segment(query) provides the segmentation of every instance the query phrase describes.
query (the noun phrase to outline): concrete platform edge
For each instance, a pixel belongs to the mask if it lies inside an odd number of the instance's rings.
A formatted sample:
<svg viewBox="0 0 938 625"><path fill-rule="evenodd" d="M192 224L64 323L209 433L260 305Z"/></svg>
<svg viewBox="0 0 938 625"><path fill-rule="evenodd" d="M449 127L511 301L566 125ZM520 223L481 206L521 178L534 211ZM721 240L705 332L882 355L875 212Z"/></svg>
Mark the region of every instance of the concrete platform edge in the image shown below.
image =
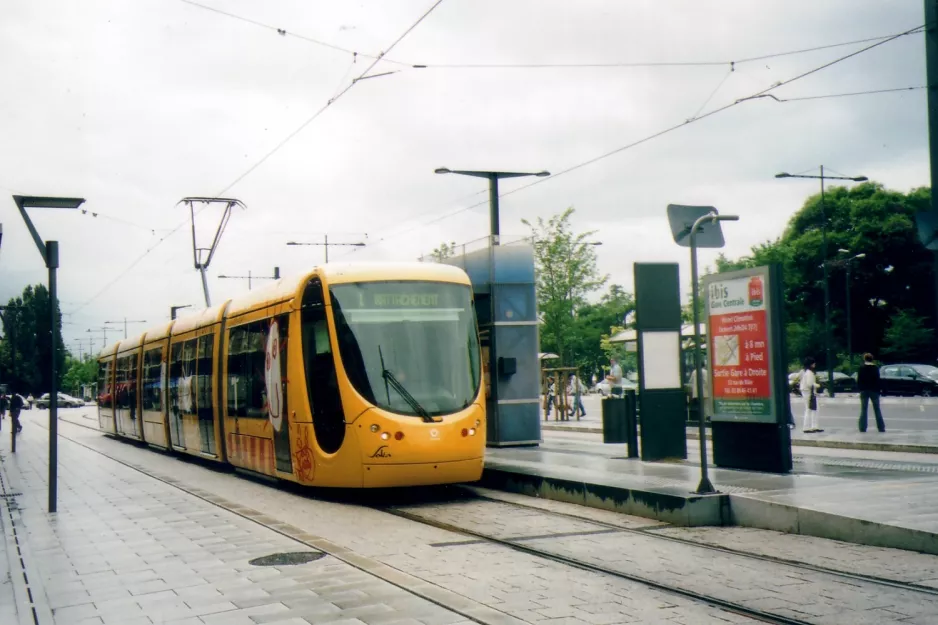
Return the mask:
<svg viewBox="0 0 938 625"><path fill-rule="evenodd" d="M682 496L653 489L632 489L608 485L592 484L576 480L540 475L518 469L510 470L499 468L486 467L479 485L487 488L580 505L654 519L680 526L718 526L731 524L730 501L728 494L699 496L692 493Z"/></svg>
<svg viewBox="0 0 938 625"><path fill-rule="evenodd" d="M792 447L807 447L889 452L908 453L938 454L938 446L894 443L871 443L847 441L839 441L818 439L814 440L796 439L792 441ZM548 431L573 432L596 434L602 434L602 428L592 427L577 428L542 424L541 429ZM689 432L687 436L688 440L699 440L699 435ZM706 440L712 440L709 435Z"/></svg>
<svg viewBox="0 0 938 625"><path fill-rule="evenodd" d="M900 549L938 555L938 536L934 533L891 525L783 504L750 498L745 495L730 495L732 521L734 525L830 539L861 545Z"/></svg>

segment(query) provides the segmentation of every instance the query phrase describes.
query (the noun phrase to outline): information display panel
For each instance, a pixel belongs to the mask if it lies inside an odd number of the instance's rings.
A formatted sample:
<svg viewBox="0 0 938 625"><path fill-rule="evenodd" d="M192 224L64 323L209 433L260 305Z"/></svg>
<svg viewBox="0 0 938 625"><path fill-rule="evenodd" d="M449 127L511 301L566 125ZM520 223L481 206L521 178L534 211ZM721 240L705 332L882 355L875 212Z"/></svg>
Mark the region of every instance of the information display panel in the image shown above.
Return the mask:
<svg viewBox="0 0 938 625"><path fill-rule="evenodd" d="M708 351L710 395L712 403L712 421L774 423L778 420L776 394L782 390L774 387L774 351L772 325L772 309L769 267L760 267L751 269L708 276L704 278L709 347Z"/></svg>

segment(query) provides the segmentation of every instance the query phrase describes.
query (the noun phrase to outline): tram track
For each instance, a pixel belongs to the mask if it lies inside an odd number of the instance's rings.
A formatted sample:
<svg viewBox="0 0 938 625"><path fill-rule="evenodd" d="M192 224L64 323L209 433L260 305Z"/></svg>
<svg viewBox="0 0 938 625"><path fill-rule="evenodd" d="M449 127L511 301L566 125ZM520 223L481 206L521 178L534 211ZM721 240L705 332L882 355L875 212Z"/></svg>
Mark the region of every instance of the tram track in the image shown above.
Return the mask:
<svg viewBox="0 0 938 625"><path fill-rule="evenodd" d="M636 583L656 590L685 598L761 622L791 625L809 625L813 622L747 606L740 603L581 559L534 546L509 538L503 538L454 523L438 520L404 508L414 508L414 505L365 504L374 509L406 520L464 536L473 540L497 545L541 559L578 569ZM938 589L918 584L815 565L809 563L720 546L684 538L657 534L654 528L633 528L594 519L588 516L550 510L486 495L470 486L460 486L459 490L468 496L457 499L457 503L476 500L520 508L596 526L596 531L577 534L595 534L618 532L724 554L836 577L854 582L859 582L937 597ZM284 524L260 514L245 514L243 505L225 505L224 500L196 488L192 488L135 464L127 462L66 435L68 439L83 447L255 522L315 549L323 550L356 567L372 574L377 573L359 565L362 558L348 557L348 551L335 544L335 554L323 548L322 541L301 540L294 532L284 531ZM480 623L487 621L414 591L409 586L390 581L399 587ZM284 485L272 484L275 488L296 495L310 497ZM526 540L563 537L562 532L521 539ZM71 424L100 433L99 428L66 419Z"/></svg>

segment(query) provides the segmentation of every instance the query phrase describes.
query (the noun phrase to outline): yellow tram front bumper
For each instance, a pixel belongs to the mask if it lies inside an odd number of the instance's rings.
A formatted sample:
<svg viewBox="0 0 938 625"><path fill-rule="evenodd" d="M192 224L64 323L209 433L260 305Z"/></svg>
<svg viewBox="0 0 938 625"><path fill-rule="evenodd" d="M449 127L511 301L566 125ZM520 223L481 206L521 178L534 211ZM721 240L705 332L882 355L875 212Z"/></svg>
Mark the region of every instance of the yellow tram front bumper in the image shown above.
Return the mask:
<svg viewBox="0 0 938 625"><path fill-rule="evenodd" d="M483 457L447 462L435 462L408 464L364 464L363 487L368 488L387 488L405 486L416 486L478 481L481 477L484 461Z"/></svg>

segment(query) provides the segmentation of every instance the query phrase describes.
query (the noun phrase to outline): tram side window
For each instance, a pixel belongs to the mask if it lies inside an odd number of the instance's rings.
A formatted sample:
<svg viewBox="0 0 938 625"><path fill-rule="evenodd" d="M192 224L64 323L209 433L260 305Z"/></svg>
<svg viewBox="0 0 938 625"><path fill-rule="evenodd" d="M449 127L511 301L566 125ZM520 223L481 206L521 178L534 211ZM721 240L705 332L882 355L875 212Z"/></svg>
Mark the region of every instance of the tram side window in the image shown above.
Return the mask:
<svg viewBox="0 0 938 625"><path fill-rule="evenodd" d="M171 351L170 376L170 404L173 409L185 414L191 414L195 412L196 404L193 385L196 373L196 364L197 342L195 338L181 343L174 344Z"/></svg>
<svg viewBox="0 0 938 625"><path fill-rule="evenodd" d="M161 374L162 356L162 348L157 348L144 352L143 375L143 410L152 411L162 411L162 378Z"/></svg>
<svg viewBox="0 0 938 625"><path fill-rule="evenodd" d="M267 419L267 402L265 384L266 340L270 324L268 319L239 326L231 329L229 336L227 383L227 411L230 416Z"/></svg>
<svg viewBox="0 0 938 625"><path fill-rule="evenodd" d="M213 349L214 345L214 335L210 334L199 337L197 343L197 384L196 382L198 416L202 419L212 419L213 414L213 387L212 382L214 371Z"/></svg>
<svg viewBox="0 0 938 625"><path fill-rule="evenodd" d="M129 410L135 405L136 393L136 355L128 355L117 359L117 408Z"/></svg>
<svg viewBox="0 0 938 625"><path fill-rule="evenodd" d="M103 407L111 404L113 398L111 385L113 369L113 360L109 359L99 366L98 376L98 404Z"/></svg>

